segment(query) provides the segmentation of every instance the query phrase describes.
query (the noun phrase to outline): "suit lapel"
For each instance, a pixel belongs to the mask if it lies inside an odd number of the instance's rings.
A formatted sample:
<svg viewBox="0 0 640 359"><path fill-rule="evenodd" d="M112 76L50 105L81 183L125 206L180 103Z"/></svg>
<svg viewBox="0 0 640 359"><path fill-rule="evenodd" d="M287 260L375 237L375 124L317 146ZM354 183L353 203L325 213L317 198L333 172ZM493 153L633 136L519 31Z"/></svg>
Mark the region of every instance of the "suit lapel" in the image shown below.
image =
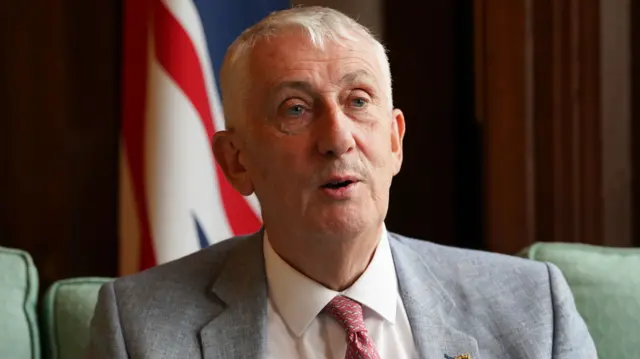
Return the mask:
<svg viewBox="0 0 640 359"><path fill-rule="evenodd" d="M212 320L200 331L200 336L204 359L259 358L266 352L267 290L262 243L263 233L262 230L241 241L231 253L212 286L211 291L217 303L212 310ZM414 339L420 358L427 359L441 359L447 355L453 357L467 353L474 359L479 359L477 340L457 328L464 326L464 317L456 310L454 302L439 278L426 263L430 255L421 255L407 244L390 233L389 238L398 279L400 293L411 327Z"/></svg>
<svg viewBox="0 0 640 359"><path fill-rule="evenodd" d="M211 288L211 292L221 303L214 309L213 318L200 332L200 336L204 359L259 358L266 350L267 292L262 242L263 235L261 231L245 239L234 248L227 261L223 266L220 273Z"/></svg>
<svg viewBox="0 0 640 359"><path fill-rule="evenodd" d="M429 259L429 255L421 255L407 244L390 234L389 238L398 280L400 293L411 327L414 339L420 358L427 359L442 359L446 355L454 357L467 353L474 359L479 359L477 343L476 339L456 328L464 325L464 317L456 310L454 302L440 280L426 263Z"/></svg>

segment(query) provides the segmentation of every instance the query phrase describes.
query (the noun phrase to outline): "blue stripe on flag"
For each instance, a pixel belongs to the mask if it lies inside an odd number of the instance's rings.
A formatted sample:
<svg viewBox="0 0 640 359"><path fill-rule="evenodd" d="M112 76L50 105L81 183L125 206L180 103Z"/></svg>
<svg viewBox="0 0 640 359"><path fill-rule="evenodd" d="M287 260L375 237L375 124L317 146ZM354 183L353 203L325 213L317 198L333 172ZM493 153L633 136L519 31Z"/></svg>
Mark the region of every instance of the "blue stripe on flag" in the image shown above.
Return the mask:
<svg viewBox="0 0 640 359"><path fill-rule="evenodd" d="M273 11L284 9L290 7L290 2L287 0L194 0L197 9L200 17L205 34L210 57L217 85L219 90L219 73L224 56L227 48L241 32L255 23Z"/></svg>
<svg viewBox="0 0 640 359"><path fill-rule="evenodd" d="M197 217L194 213L192 213L192 217L193 217L197 232L198 236L199 244L201 249L208 247L210 245L206 235Z"/></svg>
<svg viewBox="0 0 640 359"><path fill-rule="evenodd" d="M227 48L242 31L254 24L273 11L289 8L291 3L287 0L193 0L199 14L206 39L210 58L217 87L220 89L219 78L219 73ZM196 227L200 248L207 248L211 243L195 213L191 212Z"/></svg>

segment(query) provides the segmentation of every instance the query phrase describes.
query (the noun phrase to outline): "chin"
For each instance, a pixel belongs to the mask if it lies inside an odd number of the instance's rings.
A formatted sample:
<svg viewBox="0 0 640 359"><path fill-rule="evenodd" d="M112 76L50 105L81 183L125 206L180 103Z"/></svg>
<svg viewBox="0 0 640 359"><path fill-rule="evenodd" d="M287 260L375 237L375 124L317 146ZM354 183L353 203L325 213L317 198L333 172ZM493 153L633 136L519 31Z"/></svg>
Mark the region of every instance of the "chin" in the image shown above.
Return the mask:
<svg viewBox="0 0 640 359"><path fill-rule="evenodd" d="M314 222L312 226L316 228L318 232L333 236L350 236L359 234L369 226L371 221L375 216L366 214L359 211L346 211L329 211L310 219Z"/></svg>

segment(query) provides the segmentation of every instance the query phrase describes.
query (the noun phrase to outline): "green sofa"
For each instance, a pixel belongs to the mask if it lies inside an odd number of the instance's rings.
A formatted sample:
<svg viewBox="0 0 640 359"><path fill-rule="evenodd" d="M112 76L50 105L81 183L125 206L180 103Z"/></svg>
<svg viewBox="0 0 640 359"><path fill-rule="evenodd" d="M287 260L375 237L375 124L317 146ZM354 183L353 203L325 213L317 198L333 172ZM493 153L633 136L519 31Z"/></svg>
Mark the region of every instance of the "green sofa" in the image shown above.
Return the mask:
<svg viewBox="0 0 640 359"><path fill-rule="evenodd" d="M640 359L640 248L613 248L571 243L537 243L520 252L521 256L534 260L554 263L563 273L573 293L578 310L585 321L595 342L599 358L608 359Z"/></svg>
<svg viewBox="0 0 640 359"><path fill-rule="evenodd" d="M23 251L0 247L0 359L78 359L83 357L83 352L88 340L88 327L97 299L99 288L111 278L77 278L58 281L48 288L40 304L36 303L39 289L37 271L29 254Z"/></svg>
<svg viewBox="0 0 640 359"><path fill-rule="evenodd" d="M0 358L17 359L81 359L88 337L88 327L100 286L113 278L80 278L61 280L48 288L38 309L36 301L38 292L37 270L27 252L0 247ZM640 249L618 249L575 244L553 243L537 243L518 254L531 260L552 262L558 266L565 276L573 292L578 309L585 320L597 346L600 358L640 359Z"/></svg>
<svg viewBox="0 0 640 359"><path fill-rule="evenodd" d="M42 330L45 359L70 359L83 358L84 351L89 339L89 326L98 297L98 292L101 286L112 279L104 278L89 277L87 278L75 278L58 281L49 288L43 299L42 314L44 330Z"/></svg>
<svg viewBox="0 0 640 359"><path fill-rule="evenodd" d="M36 305L38 290L38 278L36 269L31 258L26 252L0 247L0 358L32 359L40 358L40 346L39 333L36 312Z"/></svg>

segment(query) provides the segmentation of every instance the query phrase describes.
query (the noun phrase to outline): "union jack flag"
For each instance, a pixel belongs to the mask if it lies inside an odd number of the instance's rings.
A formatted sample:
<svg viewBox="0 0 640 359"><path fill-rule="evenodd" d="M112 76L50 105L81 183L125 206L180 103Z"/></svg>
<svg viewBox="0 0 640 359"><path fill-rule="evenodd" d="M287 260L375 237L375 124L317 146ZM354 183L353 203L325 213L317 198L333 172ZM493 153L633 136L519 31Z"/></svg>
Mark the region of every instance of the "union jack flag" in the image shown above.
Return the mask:
<svg viewBox="0 0 640 359"><path fill-rule="evenodd" d="M123 105L121 133L120 217L120 273L128 274L179 258L228 237L254 232L261 226L259 203L254 196L244 197L235 191L227 181L213 157L211 142L214 132L225 127L218 91L219 84L215 76L219 71L226 49L242 31L272 11L288 7L290 2L283 0L124 0L123 62Z"/></svg>

